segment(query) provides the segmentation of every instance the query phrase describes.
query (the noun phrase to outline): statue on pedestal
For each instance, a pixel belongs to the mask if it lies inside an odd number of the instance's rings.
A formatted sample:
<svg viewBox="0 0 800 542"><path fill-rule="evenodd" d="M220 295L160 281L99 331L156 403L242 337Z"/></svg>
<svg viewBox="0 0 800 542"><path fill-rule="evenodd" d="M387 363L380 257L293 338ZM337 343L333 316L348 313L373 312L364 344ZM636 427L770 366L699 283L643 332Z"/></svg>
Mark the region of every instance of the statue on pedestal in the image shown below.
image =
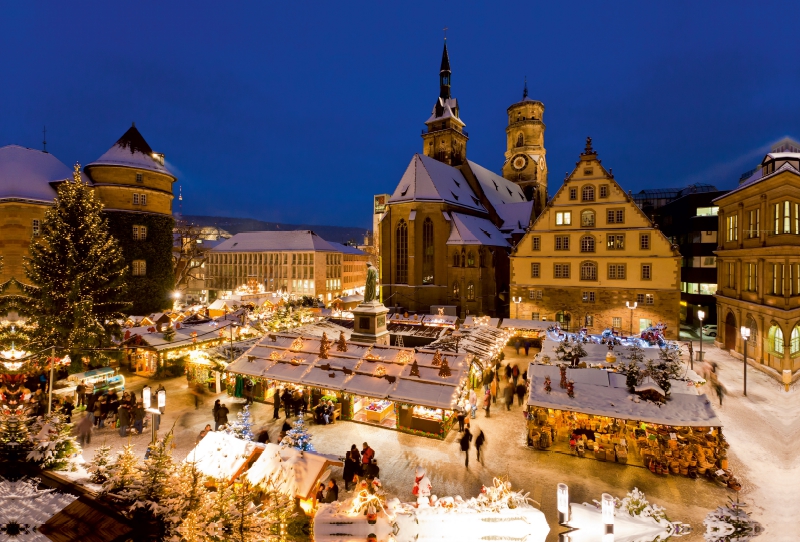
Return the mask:
<svg viewBox="0 0 800 542"><path fill-rule="evenodd" d="M377 282L378 282L378 274L377 269L373 266L371 262L367 262L367 275L364 296L364 303L368 303L372 301L378 301L379 293Z"/></svg>

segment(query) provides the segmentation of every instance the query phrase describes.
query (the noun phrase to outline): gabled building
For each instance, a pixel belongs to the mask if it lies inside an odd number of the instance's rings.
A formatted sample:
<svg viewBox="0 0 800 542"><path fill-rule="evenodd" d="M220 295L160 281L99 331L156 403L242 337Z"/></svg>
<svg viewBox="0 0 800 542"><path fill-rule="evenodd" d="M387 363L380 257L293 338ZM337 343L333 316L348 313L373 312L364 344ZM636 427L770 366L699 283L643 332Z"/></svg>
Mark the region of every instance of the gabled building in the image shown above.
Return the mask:
<svg viewBox="0 0 800 542"><path fill-rule="evenodd" d="M448 51L445 43L439 77L440 92L423 132L423 154L415 154L392 194L381 209L379 228L380 264L382 301L388 306L397 306L411 311L428 312L432 305L456 306L459 315L506 314L508 305L508 250L521 238L535 213L547 200L547 171L543 141L543 103L528 98L526 85L522 101L508 108L507 151L501 176L469 160L467 156L468 135L458 102L451 94L451 71Z"/></svg>
<svg viewBox="0 0 800 542"><path fill-rule="evenodd" d="M660 323L666 325L666 338L677 339L679 330L680 272L680 254L642 211L602 165L588 138L586 147L574 169L513 251L511 258L511 295L521 300L512 315L518 318L559 322L561 327L571 330L585 328L593 334L611 328L623 334L636 334Z"/></svg>

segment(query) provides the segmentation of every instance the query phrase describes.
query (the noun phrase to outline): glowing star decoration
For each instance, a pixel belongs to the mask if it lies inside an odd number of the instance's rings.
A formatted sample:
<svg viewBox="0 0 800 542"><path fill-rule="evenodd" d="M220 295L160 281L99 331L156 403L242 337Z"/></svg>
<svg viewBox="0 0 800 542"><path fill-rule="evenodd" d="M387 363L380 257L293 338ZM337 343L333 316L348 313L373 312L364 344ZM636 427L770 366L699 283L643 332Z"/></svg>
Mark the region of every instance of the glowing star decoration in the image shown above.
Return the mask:
<svg viewBox="0 0 800 542"><path fill-rule="evenodd" d="M292 343L290 347L290 350L294 352L299 352L303 347L303 340L301 337L297 337Z"/></svg>
<svg viewBox="0 0 800 542"><path fill-rule="evenodd" d="M398 353L396 357L396 362L401 364L405 364L413 360L413 351L409 350L403 350Z"/></svg>
<svg viewBox="0 0 800 542"><path fill-rule="evenodd" d="M386 369L384 366L380 365L375 369L374 376L378 377L382 377L386 375Z"/></svg>

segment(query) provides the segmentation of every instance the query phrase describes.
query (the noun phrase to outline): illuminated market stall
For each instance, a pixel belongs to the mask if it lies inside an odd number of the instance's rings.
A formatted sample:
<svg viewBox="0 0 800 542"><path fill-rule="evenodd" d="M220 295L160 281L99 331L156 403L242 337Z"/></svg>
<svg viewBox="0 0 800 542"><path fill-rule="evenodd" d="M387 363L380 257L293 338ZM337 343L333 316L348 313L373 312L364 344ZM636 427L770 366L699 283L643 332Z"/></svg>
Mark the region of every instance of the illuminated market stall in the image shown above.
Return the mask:
<svg viewBox="0 0 800 542"><path fill-rule="evenodd" d="M311 400L311 410L323 399L335 401L337 417L436 438L444 438L453 424L453 409L464 391L468 370L468 355L428 351L415 352L411 349L360 343L348 343L343 336L336 342L322 337L310 337L282 334L274 334L265 337L227 367L229 393L235 392L238 378L248 378L255 383L255 400L275 400L275 391L280 388L302 389Z"/></svg>
<svg viewBox="0 0 800 542"><path fill-rule="evenodd" d="M726 444L721 431L721 422L715 413L708 398L698 392L692 381L672 380L669 397L653 380L646 379L629 392L625 374L601 369L563 367L531 363L528 369L529 381L527 440L530 447L561 450L603 461L625 463L636 462L659 474L679 474L692 477L727 468Z"/></svg>

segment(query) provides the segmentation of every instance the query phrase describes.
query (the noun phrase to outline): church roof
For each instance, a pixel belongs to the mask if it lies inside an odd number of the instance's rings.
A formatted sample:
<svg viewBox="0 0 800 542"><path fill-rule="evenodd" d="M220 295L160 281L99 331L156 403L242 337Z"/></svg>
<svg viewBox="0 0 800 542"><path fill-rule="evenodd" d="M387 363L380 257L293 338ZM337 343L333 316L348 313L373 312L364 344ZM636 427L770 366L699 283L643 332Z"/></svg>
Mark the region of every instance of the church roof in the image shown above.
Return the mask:
<svg viewBox="0 0 800 542"><path fill-rule="evenodd" d="M422 201L443 202L468 209L487 212L486 208L481 204L461 172L457 169L427 156L415 154L390 199L388 204L416 201Z"/></svg>
<svg viewBox="0 0 800 542"><path fill-rule="evenodd" d="M432 110L431 116L425 121L426 125L432 122L439 121L446 119L452 119L463 127L466 124L454 113L458 106L456 98L443 98L439 97Z"/></svg>
<svg viewBox="0 0 800 542"><path fill-rule="evenodd" d="M318 251L335 252L340 251L330 243L326 241L310 230L299 230L295 231L265 231L243 232L237 234L215 247L209 252L260 252L283 251Z"/></svg>
<svg viewBox="0 0 800 542"><path fill-rule="evenodd" d="M52 154L15 145L8 145L0 148L0 199L19 199L46 202L52 202L56 195L56 191L50 183L72 179L72 171Z"/></svg>
<svg viewBox="0 0 800 542"><path fill-rule="evenodd" d="M147 170L175 177L159 160L154 157L154 152L133 124L123 135L108 151L99 158L86 166L87 170L94 166L114 166L127 167Z"/></svg>
<svg viewBox="0 0 800 542"><path fill-rule="evenodd" d="M531 220L533 208L533 201L526 201L524 202L511 203L499 206L495 208L504 222L500 228L505 234L524 233L526 229L529 225Z"/></svg>
<svg viewBox="0 0 800 542"><path fill-rule="evenodd" d="M518 185L473 162L468 160L470 169L482 187L485 195L493 207L500 213L499 207L506 204L524 202L526 199L522 191Z"/></svg>
<svg viewBox="0 0 800 542"><path fill-rule="evenodd" d="M458 213L451 213L451 232L446 245L480 245L487 246L510 247L503 235L494 225L489 219Z"/></svg>

